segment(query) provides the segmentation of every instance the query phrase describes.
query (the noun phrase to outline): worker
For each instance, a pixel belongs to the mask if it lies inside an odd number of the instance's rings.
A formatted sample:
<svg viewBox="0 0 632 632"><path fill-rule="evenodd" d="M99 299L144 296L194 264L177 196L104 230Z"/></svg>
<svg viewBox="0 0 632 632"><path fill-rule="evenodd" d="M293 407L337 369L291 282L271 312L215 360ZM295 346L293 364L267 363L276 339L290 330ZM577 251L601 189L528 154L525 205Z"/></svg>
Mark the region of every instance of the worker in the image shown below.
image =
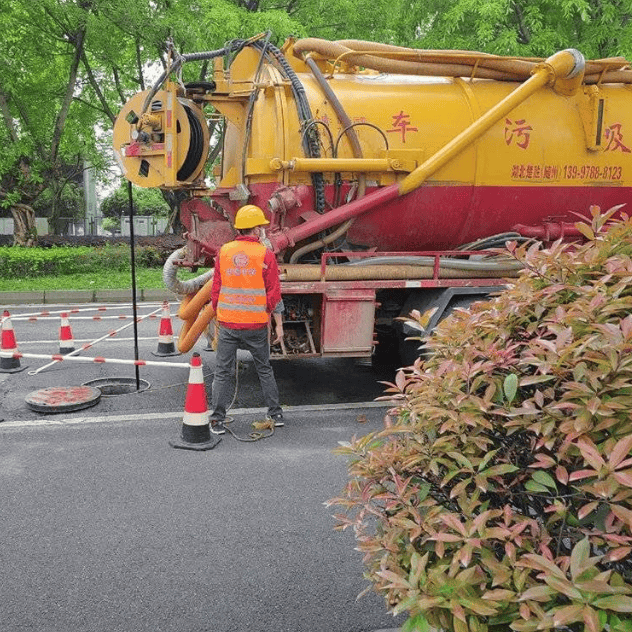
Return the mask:
<svg viewBox="0 0 632 632"><path fill-rule="evenodd" d="M274 321L275 343L283 338L282 305L278 265L275 256L263 243L266 239L264 226L269 223L261 209L254 205L247 205L239 209L235 217L234 226L238 233L235 240L222 245L216 260L211 295L212 305L216 312L219 329L212 393L211 431L217 434L224 434L227 409L233 399L236 381L235 375L238 349L248 350L252 356L268 411L268 418L277 426L283 426L283 414L279 402L278 388L270 362L269 324L271 315Z"/></svg>

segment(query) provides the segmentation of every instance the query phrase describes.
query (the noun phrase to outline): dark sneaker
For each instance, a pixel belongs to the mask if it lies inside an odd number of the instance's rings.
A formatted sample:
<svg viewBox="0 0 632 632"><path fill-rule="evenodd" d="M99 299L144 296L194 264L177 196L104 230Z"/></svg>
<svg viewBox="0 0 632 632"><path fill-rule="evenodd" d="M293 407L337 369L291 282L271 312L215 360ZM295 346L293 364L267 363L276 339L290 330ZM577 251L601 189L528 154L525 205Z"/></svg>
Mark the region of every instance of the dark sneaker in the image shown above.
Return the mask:
<svg viewBox="0 0 632 632"><path fill-rule="evenodd" d="M210 431L217 435L221 435L225 434L225 426L223 421L214 420L210 420Z"/></svg>
<svg viewBox="0 0 632 632"><path fill-rule="evenodd" d="M272 420L274 422L274 426L277 427L283 427L284 425L284 418L282 413L278 413L273 415L269 415L268 418Z"/></svg>

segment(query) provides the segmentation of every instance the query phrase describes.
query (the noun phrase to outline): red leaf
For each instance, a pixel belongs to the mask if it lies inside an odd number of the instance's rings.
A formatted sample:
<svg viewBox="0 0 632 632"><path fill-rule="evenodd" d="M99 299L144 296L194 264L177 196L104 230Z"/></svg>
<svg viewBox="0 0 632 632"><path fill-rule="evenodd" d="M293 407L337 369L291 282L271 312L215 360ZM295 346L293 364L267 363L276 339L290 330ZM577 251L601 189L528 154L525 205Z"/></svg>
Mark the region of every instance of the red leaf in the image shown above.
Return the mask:
<svg viewBox="0 0 632 632"><path fill-rule="evenodd" d="M455 514L445 514L440 517L447 526L451 527L465 537L467 536L467 532L463 523L459 520Z"/></svg>
<svg viewBox="0 0 632 632"><path fill-rule="evenodd" d="M567 484L569 476L567 470L562 466L558 466L556 469L556 476L558 480L559 481L564 484Z"/></svg>
<svg viewBox="0 0 632 632"><path fill-rule="evenodd" d="M560 608L556 611L553 618L553 623L554 627L559 627L582 619L582 613L583 605L571 605Z"/></svg>
<svg viewBox="0 0 632 632"><path fill-rule="evenodd" d="M624 437L618 441L612 450L609 461L610 468L613 470L628 456L632 447L632 434Z"/></svg>
<svg viewBox="0 0 632 632"><path fill-rule="evenodd" d="M589 606L585 606L582 611L584 623L585 623L586 627L589 632L601 632L602 628L597 612Z"/></svg>
<svg viewBox="0 0 632 632"><path fill-rule="evenodd" d="M632 529L632 511L618 505L611 505L611 511L621 520L625 523L627 523L628 527Z"/></svg>
<svg viewBox="0 0 632 632"><path fill-rule="evenodd" d="M572 481L583 479L583 478L594 477L598 475L595 470L581 470L570 473L569 480Z"/></svg>
<svg viewBox="0 0 632 632"><path fill-rule="evenodd" d="M519 612L523 619L528 620L529 620L531 616L531 612L528 606L528 604L524 603L523 602L520 606Z"/></svg>
<svg viewBox="0 0 632 632"><path fill-rule="evenodd" d="M625 558L632 551L632 547L628 546L626 547L619 547L615 549L610 550L604 557L605 560L610 561L618 561Z"/></svg>
<svg viewBox="0 0 632 632"><path fill-rule="evenodd" d="M578 439L576 444L579 449L586 460L594 468L605 466L605 463L596 445L586 436L583 436Z"/></svg>
<svg viewBox="0 0 632 632"><path fill-rule="evenodd" d="M578 518L581 520L592 512L598 505L600 501L595 501L587 504L581 507L578 512Z"/></svg>
<svg viewBox="0 0 632 632"><path fill-rule="evenodd" d="M631 469L620 472L614 472L614 479L622 485L632 488L632 469Z"/></svg>

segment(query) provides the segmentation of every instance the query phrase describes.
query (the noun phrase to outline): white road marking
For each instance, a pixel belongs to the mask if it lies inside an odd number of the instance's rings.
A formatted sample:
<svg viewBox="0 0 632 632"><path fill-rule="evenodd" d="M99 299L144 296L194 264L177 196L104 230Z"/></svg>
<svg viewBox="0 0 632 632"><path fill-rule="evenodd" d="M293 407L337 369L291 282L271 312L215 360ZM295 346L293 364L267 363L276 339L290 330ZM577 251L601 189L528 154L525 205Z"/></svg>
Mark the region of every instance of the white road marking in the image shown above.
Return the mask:
<svg viewBox="0 0 632 632"><path fill-rule="evenodd" d="M31 427L65 427L74 425L141 421L183 418L183 411L174 411L172 412L162 412L139 414L132 413L120 415L70 417L65 419L51 418L46 418L27 420L20 420L0 422L0 430ZM367 402L340 404L289 406L284 407L284 413L334 410L349 410L371 408L390 408L397 405L395 401L379 402ZM267 408L242 408L231 410L230 415L261 414L266 414Z"/></svg>

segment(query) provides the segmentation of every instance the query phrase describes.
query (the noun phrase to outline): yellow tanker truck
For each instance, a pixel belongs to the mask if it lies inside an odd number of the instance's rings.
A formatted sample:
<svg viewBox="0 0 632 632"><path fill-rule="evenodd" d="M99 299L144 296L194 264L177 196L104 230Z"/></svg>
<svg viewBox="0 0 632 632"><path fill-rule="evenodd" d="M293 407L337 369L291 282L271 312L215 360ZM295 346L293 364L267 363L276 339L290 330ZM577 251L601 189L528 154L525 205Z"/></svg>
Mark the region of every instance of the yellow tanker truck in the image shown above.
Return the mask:
<svg viewBox="0 0 632 632"><path fill-rule="evenodd" d="M627 203L632 191L632 69L623 57L588 61L575 49L558 52L547 59L501 57L480 52L416 50L363 41L288 40L280 50L262 36L232 42L220 50L183 55L172 52L167 69L153 88L137 94L122 108L114 127L114 151L125 176L136 185L182 191L181 219L186 228L187 247L174 253L165 266L165 283L186 300L180 313L187 322L180 346L186 352L211 316L208 309L195 321L208 299L212 269L189 282L177 280L178 267L210 267L221 245L233 238L232 221L238 208L249 202L264 209L270 222L268 238L281 266L287 340L274 354L280 358L327 356L370 357L377 349L408 363L418 348L403 341L409 333L396 317L435 307L431 327L454 307L485 297L517 269L503 257L482 256L481 251L503 245L507 240L536 239L544 241L581 238L573 223L594 204L606 208ZM213 81L182 84L180 77L183 64L213 60Z"/></svg>

